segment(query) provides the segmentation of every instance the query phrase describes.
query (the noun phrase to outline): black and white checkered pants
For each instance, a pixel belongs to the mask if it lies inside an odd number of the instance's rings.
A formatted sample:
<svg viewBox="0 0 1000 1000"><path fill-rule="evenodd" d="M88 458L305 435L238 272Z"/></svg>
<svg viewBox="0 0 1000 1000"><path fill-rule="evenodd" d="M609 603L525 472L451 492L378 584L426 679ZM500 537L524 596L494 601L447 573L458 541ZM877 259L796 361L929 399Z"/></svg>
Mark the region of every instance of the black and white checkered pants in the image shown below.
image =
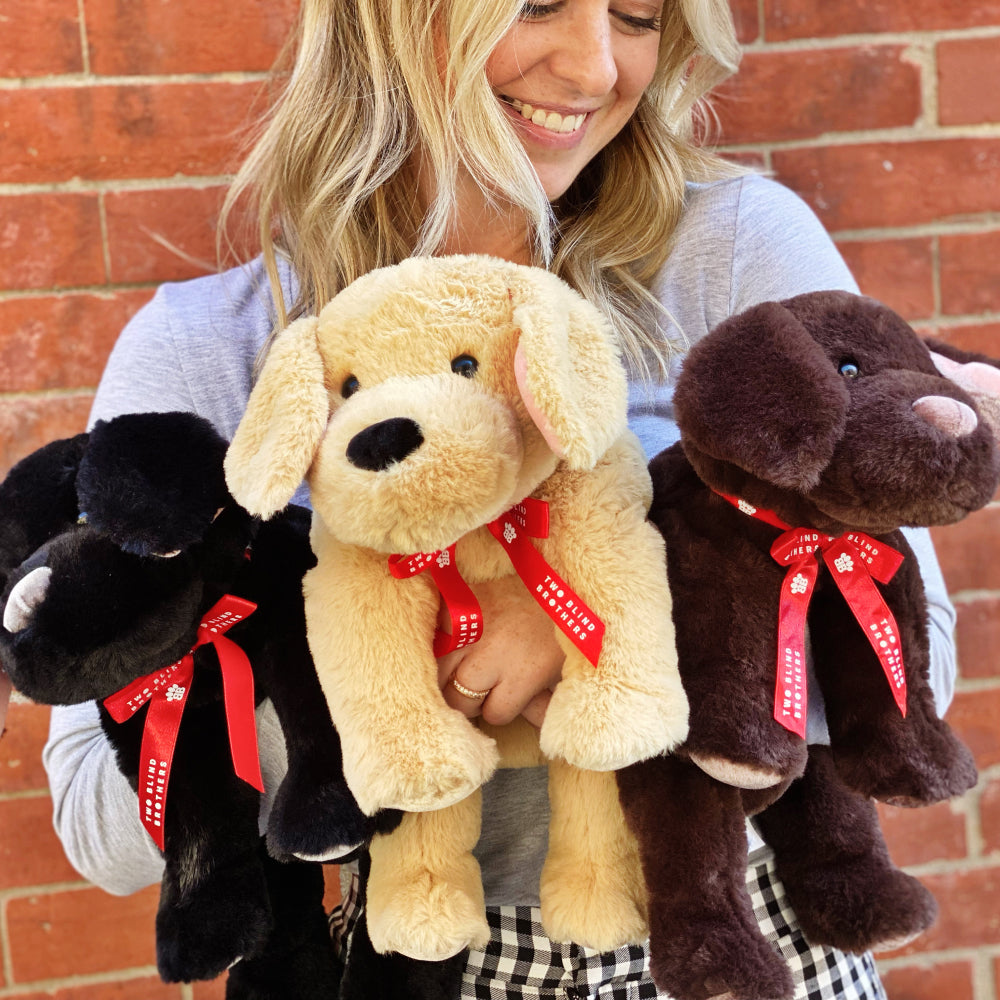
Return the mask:
<svg viewBox="0 0 1000 1000"><path fill-rule="evenodd" d="M577 945L555 943L546 937L540 925L540 910L526 906L487 907L492 939L483 951L472 951L463 977L462 1000L584 1000L670 1000L656 989L649 975L648 950L639 946L628 946L604 954ZM746 883L761 930L787 961L796 985L795 1000L887 1000L871 955L852 955L837 950L810 947L801 934L770 859L749 865ZM359 914L356 874L342 903L330 917L334 938L344 951Z"/></svg>

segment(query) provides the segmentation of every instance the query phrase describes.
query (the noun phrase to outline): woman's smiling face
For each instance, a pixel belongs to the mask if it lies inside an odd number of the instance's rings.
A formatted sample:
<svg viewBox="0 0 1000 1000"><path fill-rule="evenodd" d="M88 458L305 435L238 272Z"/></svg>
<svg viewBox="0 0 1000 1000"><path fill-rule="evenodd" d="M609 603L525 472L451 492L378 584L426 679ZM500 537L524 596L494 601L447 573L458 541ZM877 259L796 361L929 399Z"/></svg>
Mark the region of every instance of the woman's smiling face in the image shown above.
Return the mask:
<svg viewBox="0 0 1000 1000"><path fill-rule="evenodd" d="M562 196L589 161L623 129L653 77L657 63L662 5L658 0L549 0L525 3L517 21L493 50L485 70L491 87L509 117L550 202Z"/></svg>

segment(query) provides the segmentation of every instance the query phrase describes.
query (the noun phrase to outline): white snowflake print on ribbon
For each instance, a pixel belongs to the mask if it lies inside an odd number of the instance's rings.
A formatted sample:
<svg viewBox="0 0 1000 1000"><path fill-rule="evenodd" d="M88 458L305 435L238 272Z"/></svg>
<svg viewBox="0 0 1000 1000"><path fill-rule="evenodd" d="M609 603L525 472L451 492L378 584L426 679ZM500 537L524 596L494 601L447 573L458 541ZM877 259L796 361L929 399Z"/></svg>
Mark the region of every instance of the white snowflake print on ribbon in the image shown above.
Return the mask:
<svg viewBox="0 0 1000 1000"><path fill-rule="evenodd" d="M746 514L753 516L757 511L756 507L744 500L740 499L737 505L739 510Z"/></svg>
<svg viewBox="0 0 1000 1000"><path fill-rule="evenodd" d="M439 552L436 561L438 566L441 568L447 567L450 563L450 552L447 550L443 550Z"/></svg>
<svg viewBox="0 0 1000 1000"><path fill-rule="evenodd" d="M179 701L184 697L185 691L185 687L175 684L169 687L165 693L166 700L171 701Z"/></svg>
<svg viewBox="0 0 1000 1000"><path fill-rule="evenodd" d="M506 541L509 545L517 536L516 530L509 522L505 522L503 535Z"/></svg>
<svg viewBox="0 0 1000 1000"><path fill-rule="evenodd" d="M834 562L835 566L840 573L850 572L853 571L854 563L851 557L846 553L842 553Z"/></svg>
<svg viewBox="0 0 1000 1000"><path fill-rule="evenodd" d="M791 593L797 595L805 593L808 586L807 578L802 573L798 573L792 580L790 584Z"/></svg>

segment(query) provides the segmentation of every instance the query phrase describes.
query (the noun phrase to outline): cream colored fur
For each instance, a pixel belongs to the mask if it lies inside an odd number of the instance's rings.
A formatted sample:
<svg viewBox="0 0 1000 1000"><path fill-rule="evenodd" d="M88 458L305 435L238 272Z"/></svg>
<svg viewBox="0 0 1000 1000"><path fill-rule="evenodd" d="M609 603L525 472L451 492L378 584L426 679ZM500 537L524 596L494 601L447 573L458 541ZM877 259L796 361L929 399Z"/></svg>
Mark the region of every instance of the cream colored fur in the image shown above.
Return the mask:
<svg viewBox="0 0 1000 1000"><path fill-rule="evenodd" d="M623 859L635 864L615 797L613 774L581 774L579 770L607 772L672 748L687 736L687 704L677 671L662 541L645 517L651 493L642 450L626 426L626 381L610 329L598 311L550 273L481 257L419 258L373 272L342 291L315 319L297 321L277 339L229 451L226 466L231 492L252 512L267 517L283 507L306 476L315 510L311 540L319 563L304 580L309 639L322 685L342 741L347 781L366 813L387 807L436 812L407 817L401 832L388 838L412 867L375 863L389 847L376 840L372 870L375 946L428 959L482 939L481 890L466 847L478 837L478 810L470 797L499 762L495 741L442 701L432 646L440 598L428 572L400 582L389 573L388 554L437 551L457 542L456 562L470 584L512 574L511 562L484 525L529 495L550 504L550 535L536 543L543 556L607 625L597 669L556 629L567 659L540 733L541 750L552 762L553 840L543 883L543 912L553 934L602 947L643 936L643 897L638 874L621 875ZM395 416L418 424L423 442L407 456L378 471L355 467L346 456L349 442L372 425ZM464 354L479 361L473 379L452 372L451 361ZM575 890L581 871L593 892L582 900ZM345 400L340 392L350 376L361 386ZM532 757L522 738L513 758ZM448 836L455 838L444 855L436 845Z"/></svg>

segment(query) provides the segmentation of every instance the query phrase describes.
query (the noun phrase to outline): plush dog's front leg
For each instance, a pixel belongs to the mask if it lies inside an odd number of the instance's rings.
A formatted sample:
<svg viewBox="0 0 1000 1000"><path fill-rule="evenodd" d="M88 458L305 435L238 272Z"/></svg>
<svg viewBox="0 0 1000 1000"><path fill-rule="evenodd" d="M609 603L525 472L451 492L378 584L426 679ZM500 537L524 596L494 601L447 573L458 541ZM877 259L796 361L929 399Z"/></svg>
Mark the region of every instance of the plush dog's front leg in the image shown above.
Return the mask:
<svg viewBox="0 0 1000 1000"><path fill-rule="evenodd" d="M312 542L319 564L304 577L308 638L320 681L342 743L345 777L362 810L370 815L382 808L413 810L438 809L458 802L486 781L495 769L498 757L494 742L476 730L463 715L447 706L441 695L432 648L439 597L431 582L422 578L398 580L391 576L385 555L338 543L321 529L314 529Z"/></svg>
<svg viewBox="0 0 1000 1000"><path fill-rule="evenodd" d="M553 694L541 732L541 746L547 757L561 757L580 768L611 771L670 749L684 740L688 730L688 705L678 671L662 537L646 519L649 497L649 479L637 442L630 435L613 447L592 472L558 471L545 485L550 507L550 537L543 550L565 579L606 625L602 649L596 668L562 632L557 633L567 653L562 679Z"/></svg>

